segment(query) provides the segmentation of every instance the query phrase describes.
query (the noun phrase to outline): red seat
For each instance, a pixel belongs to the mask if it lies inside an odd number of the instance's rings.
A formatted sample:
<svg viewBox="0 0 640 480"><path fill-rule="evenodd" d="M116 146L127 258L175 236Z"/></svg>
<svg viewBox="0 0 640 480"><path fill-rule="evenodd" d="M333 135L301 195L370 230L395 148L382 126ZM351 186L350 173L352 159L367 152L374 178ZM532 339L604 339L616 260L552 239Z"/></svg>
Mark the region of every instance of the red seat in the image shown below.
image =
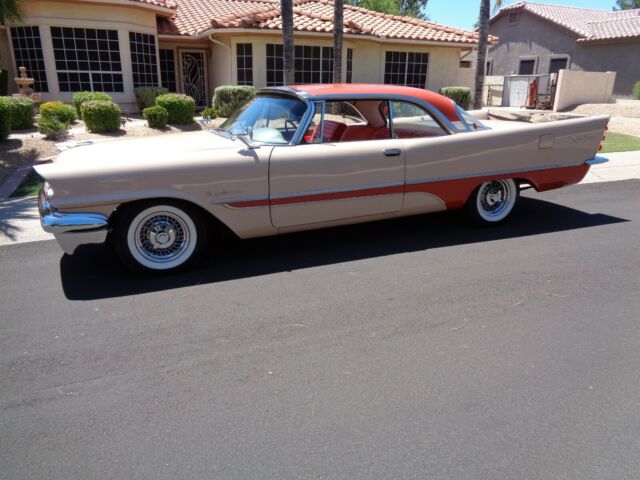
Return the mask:
<svg viewBox="0 0 640 480"><path fill-rule="evenodd" d="M323 131L323 142L327 143L336 142L340 139L347 127L346 124L325 119ZM310 128L305 136L305 143L313 143L314 141L320 133L320 127L316 126L312 132Z"/></svg>
<svg viewBox="0 0 640 480"><path fill-rule="evenodd" d="M351 141L357 141L390 138L389 129L385 127L377 128L367 125L354 125L346 128L340 140L344 142Z"/></svg>

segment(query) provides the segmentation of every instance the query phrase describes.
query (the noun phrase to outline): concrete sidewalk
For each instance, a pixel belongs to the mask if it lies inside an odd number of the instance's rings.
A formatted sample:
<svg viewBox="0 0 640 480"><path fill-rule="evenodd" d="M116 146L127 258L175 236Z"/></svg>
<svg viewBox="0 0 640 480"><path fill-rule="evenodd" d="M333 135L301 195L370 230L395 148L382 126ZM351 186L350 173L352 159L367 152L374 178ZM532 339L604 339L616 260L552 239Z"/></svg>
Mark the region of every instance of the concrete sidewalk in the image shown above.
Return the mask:
<svg viewBox="0 0 640 480"><path fill-rule="evenodd" d="M28 198L0 199L0 245L53 239L52 235L44 232L40 226L37 208L37 200L34 196ZM593 166L582 183L590 183L616 181L632 179L640 179L640 151L632 152L605 154L601 155L610 159L609 163Z"/></svg>
<svg viewBox="0 0 640 480"><path fill-rule="evenodd" d="M603 154L601 156L609 159L609 163L593 166L585 178L581 183L591 183L613 181L619 181L631 179L640 179L640 151Z"/></svg>

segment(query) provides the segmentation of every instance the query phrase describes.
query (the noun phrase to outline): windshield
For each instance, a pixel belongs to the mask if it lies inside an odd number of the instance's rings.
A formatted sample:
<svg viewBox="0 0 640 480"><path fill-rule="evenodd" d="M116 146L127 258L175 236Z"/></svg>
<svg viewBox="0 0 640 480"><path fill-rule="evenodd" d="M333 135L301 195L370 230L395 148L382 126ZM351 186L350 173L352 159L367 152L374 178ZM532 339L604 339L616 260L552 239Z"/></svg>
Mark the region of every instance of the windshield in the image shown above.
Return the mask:
<svg viewBox="0 0 640 480"><path fill-rule="evenodd" d="M273 144L287 144L292 140L300 125L301 120L307 108L306 104L301 100L291 97L262 95L257 97L236 112L223 123L220 128L235 135L249 135L252 141Z"/></svg>

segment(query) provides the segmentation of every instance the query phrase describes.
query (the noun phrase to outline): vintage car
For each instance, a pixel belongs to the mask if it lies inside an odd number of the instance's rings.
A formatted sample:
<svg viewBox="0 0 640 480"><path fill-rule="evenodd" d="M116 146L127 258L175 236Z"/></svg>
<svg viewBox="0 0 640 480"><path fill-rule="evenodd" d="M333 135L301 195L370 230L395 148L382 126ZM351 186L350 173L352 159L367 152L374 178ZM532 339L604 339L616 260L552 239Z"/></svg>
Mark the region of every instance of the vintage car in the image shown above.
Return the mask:
<svg viewBox="0 0 640 480"><path fill-rule="evenodd" d="M260 89L256 98L247 103L217 128L197 132L101 142L62 151L53 163L35 167L46 182L38 200L43 229L54 234L65 252L71 255L81 244L111 242L123 263L138 270L171 271L190 264L218 235L231 232L241 239L462 208L479 223L494 224L504 221L514 209L521 189L534 187L539 192L580 182L592 164L607 161L597 156L609 117L581 118L543 123L497 122L481 112L475 117L447 98L423 89L385 85L333 84Z"/></svg>

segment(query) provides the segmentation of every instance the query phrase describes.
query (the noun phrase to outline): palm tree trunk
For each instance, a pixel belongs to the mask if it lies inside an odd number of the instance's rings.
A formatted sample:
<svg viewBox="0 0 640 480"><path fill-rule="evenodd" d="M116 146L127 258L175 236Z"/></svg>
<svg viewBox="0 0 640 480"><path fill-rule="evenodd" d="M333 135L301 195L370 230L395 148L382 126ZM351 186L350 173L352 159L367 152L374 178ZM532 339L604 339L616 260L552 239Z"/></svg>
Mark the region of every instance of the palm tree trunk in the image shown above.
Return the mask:
<svg viewBox="0 0 640 480"><path fill-rule="evenodd" d="M343 83L342 72L342 61L343 39L343 22L344 0L334 0L334 31L333 36L334 48L333 75L333 83Z"/></svg>
<svg viewBox="0 0 640 480"><path fill-rule="evenodd" d="M281 0L282 25L284 64L284 81L285 85L291 85L295 83L294 50L294 36L293 13L293 0Z"/></svg>
<svg viewBox="0 0 640 480"><path fill-rule="evenodd" d="M482 102L487 53L488 43L489 27L491 4L490 0L481 0L479 20L479 39L476 71L475 84L474 107L476 109L482 108Z"/></svg>

